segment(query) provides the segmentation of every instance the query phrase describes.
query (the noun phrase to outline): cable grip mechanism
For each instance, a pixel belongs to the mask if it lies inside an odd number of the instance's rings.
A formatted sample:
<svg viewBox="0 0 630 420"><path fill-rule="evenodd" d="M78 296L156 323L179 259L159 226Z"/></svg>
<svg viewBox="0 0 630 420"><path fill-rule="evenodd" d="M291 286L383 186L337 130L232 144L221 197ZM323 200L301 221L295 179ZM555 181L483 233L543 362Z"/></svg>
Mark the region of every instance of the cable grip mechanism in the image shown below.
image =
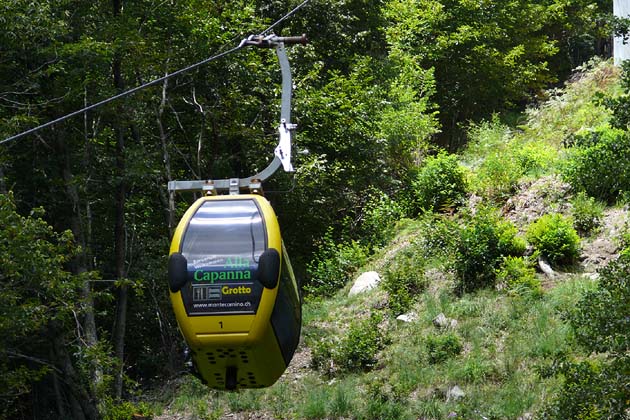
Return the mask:
<svg viewBox="0 0 630 420"><path fill-rule="evenodd" d="M279 61L282 78L281 111L279 129L279 141L274 151L274 157L272 161L267 167L257 174L244 178L219 179L215 180L173 181L168 182L168 189L170 193L177 191L187 191L204 192L212 194L227 192L231 194L237 194L242 190L248 190L253 193L262 193L262 183L269 178L281 167L287 172L293 172L294 170L291 160L292 131L296 129L296 124L291 123L291 113L292 79L290 67L285 48L285 44L304 44L308 42L306 35L285 37L280 37L272 34L267 36L257 35L250 36L241 41L240 46L253 46L261 48L274 48Z"/></svg>

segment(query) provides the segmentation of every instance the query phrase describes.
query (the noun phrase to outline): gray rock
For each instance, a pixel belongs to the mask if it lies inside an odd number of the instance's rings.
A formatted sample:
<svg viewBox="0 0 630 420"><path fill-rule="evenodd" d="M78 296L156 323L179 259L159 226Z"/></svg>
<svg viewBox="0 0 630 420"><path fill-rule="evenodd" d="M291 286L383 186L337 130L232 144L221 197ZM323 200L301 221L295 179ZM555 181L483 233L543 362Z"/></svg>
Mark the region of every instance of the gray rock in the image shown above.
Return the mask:
<svg viewBox="0 0 630 420"><path fill-rule="evenodd" d="M442 329L446 329L449 328L453 329L457 327L458 323L458 321L454 319L449 318L444 315L444 313L441 313L433 319L433 323L435 327Z"/></svg>
<svg viewBox="0 0 630 420"><path fill-rule="evenodd" d="M405 323L410 323L416 321L418 317L416 313L412 312L408 312L410 313L403 314L398 316L396 319Z"/></svg>
<svg viewBox="0 0 630 420"><path fill-rule="evenodd" d="M381 280L380 276L377 272L373 271L369 271L362 274L356 279L352 287L349 292L348 296L353 296L375 288Z"/></svg>
<svg viewBox="0 0 630 420"><path fill-rule="evenodd" d="M433 320L433 323L436 327L441 328L447 328L450 324L450 320L446 317L444 313L440 313L440 314L436 316Z"/></svg>
<svg viewBox="0 0 630 420"><path fill-rule="evenodd" d="M466 395L465 393L459 386L455 385L447 391L447 401L453 400L456 401L462 399Z"/></svg>
<svg viewBox="0 0 630 420"><path fill-rule="evenodd" d="M549 264L545 259L541 258L539 258L538 262L539 268L540 268L542 272L550 278L554 278L555 277L555 273Z"/></svg>

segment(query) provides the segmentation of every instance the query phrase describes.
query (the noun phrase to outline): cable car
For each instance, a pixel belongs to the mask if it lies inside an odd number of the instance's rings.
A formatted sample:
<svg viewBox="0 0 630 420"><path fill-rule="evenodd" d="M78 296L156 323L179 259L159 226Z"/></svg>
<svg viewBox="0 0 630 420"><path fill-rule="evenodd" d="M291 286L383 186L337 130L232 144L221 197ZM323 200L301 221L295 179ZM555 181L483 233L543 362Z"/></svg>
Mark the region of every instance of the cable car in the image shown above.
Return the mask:
<svg viewBox="0 0 630 420"><path fill-rule="evenodd" d="M269 386L276 382L290 363L299 341L301 326L301 301L299 288L283 243L276 215L270 204L262 194L262 183L281 167L292 173L291 154L291 132L296 126L290 122L291 76L284 44L306 43L306 37L281 37L271 36L250 36L241 44L276 49L282 73L282 98L278 145L271 163L259 173L249 177L213 180L169 181L171 212L174 191L189 191L205 193L185 213L174 232L169 253L168 276L171 301L179 327L189 348L194 370L204 383L216 389L259 388Z"/></svg>
<svg viewBox="0 0 630 420"><path fill-rule="evenodd" d="M202 197L195 202L180 221L172 241L169 259L169 283L171 300L179 326L190 348L194 366L202 378L210 387L224 389L267 387L273 384L283 373L293 356L299 340L301 324L301 310L299 289L282 242L277 218L269 202L263 196L248 194Z"/></svg>

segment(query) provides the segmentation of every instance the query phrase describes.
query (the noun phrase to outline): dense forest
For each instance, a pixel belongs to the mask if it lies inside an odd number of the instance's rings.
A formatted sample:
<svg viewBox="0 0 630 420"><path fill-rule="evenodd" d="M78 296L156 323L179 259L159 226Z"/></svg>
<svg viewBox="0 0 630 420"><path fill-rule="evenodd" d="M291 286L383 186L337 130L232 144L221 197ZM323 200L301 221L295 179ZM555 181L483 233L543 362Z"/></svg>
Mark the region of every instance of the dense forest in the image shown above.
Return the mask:
<svg viewBox="0 0 630 420"><path fill-rule="evenodd" d="M277 141L280 76L273 50L243 49L177 77L25 137L0 144L0 402L0 417L97 419L108 415L141 393L185 373L183 343L168 301L166 262L172 229L194 197L183 194L176 197L176 213L169 211L168 181L188 179L216 179L249 176L267 165ZM278 35L308 34L309 45L288 48L295 84L293 114L296 122L294 174L279 174L264 187L278 215L287 247L306 296L330 296L346 281L327 269L332 257L340 252L365 259L391 238L382 231L390 220L432 211L452 213L461 197L439 194L458 189L457 180L420 200L416 196L433 178L446 176L439 164L469 147L471 127L477 130L490 120L512 125L527 106L548 98L549 90L563 85L574 69L595 56L610 57L612 32L625 26L612 18L612 2L605 0L346 0L332 1L310 0L300 10L273 28ZM0 42L0 136L1 140L230 49L248 35L260 33L302 2L258 1L137 1L14 0L2 2ZM617 129L628 129L622 113L627 103L601 97L620 118ZM598 199L613 202L619 197L602 195Z"/></svg>

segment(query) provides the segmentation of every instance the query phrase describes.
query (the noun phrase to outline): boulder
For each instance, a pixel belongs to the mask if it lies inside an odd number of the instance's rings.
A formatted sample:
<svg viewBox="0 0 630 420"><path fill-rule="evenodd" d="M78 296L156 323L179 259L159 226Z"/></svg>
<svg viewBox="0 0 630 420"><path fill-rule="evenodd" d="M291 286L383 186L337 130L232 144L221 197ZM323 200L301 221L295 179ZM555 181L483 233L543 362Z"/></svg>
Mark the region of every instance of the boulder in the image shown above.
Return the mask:
<svg viewBox="0 0 630 420"><path fill-rule="evenodd" d="M548 262L544 259L539 257L538 262L539 268L540 268L542 272L550 278L552 279L555 277L555 273Z"/></svg>
<svg viewBox="0 0 630 420"><path fill-rule="evenodd" d="M436 328L443 329L448 329L446 328L454 329L457 327L458 323L457 319L453 319L446 317L444 313L440 313L440 314L436 316L433 320L433 323Z"/></svg>
<svg viewBox="0 0 630 420"><path fill-rule="evenodd" d="M450 324L450 320L446 317L444 313L440 313L440 314L436 316L433 320L433 324L438 328L442 329L447 328Z"/></svg>
<svg viewBox="0 0 630 420"><path fill-rule="evenodd" d="M373 271L369 271L362 274L356 279L352 287L349 292L348 296L359 294L372 289L376 287L381 280L380 276L377 272Z"/></svg>
<svg viewBox="0 0 630 420"><path fill-rule="evenodd" d="M409 312L409 313L399 315L396 319L400 321L405 323L409 323L414 322L418 318L417 314L413 312Z"/></svg>
<svg viewBox="0 0 630 420"><path fill-rule="evenodd" d="M463 398L466 394L465 393L459 386L455 385L447 391L447 401L451 400L456 401Z"/></svg>

